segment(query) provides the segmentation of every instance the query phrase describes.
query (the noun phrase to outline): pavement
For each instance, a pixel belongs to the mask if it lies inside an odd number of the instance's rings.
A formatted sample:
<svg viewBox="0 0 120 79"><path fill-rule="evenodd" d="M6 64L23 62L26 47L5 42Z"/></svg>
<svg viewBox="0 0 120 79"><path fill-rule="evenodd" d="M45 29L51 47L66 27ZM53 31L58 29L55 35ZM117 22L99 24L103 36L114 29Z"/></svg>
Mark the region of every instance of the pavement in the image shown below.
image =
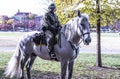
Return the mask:
<svg viewBox="0 0 120 79"><path fill-rule="evenodd" d="M112 34L114 36L111 36L111 34L107 34L103 34L101 38L101 53L104 54L120 54L120 36L119 38L120 35L118 34ZM18 36L16 37L12 37L0 36L0 52L14 52L16 48L18 40L22 37ZM92 39L92 43L91 41L90 45L86 46L82 43L80 45L80 53L97 53L97 38L95 37L97 37L95 33L92 33L91 35Z"/></svg>

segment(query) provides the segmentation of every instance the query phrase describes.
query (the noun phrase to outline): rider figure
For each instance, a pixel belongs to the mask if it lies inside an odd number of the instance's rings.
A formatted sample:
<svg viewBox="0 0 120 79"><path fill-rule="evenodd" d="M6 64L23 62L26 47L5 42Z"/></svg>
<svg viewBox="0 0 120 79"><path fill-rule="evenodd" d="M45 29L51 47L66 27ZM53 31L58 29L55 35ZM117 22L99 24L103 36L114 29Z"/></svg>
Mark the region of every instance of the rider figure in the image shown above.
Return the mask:
<svg viewBox="0 0 120 79"><path fill-rule="evenodd" d="M48 33L47 34L51 34L51 36L49 40L48 41L48 45L49 53L53 59L55 57L57 56L54 54L54 46L56 42L55 38L58 33L61 29L62 27L58 19L58 17L55 13L56 9L56 7L55 3L51 3L48 8L48 12L43 16L43 25L42 23L43 27L42 29L45 33L45 35L47 30L48 31L50 32Z"/></svg>

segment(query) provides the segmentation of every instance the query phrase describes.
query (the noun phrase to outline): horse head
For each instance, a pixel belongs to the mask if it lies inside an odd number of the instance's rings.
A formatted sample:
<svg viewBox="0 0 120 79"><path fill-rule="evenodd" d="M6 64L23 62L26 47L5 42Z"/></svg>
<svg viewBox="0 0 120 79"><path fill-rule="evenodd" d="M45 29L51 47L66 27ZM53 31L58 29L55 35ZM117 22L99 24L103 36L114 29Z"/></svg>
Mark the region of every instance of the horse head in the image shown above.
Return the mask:
<svg viewBox="0 0 120 79"><path fill-rule="evenodd" d="M90 30L89 26L90 28L90 24L87 16L86 15L82 15L78 9L77 13L78 11L78 24L77 25L79 29L79 35L82 36L83 43L86 45L90 45L89 44L91 41Z"/></svg>

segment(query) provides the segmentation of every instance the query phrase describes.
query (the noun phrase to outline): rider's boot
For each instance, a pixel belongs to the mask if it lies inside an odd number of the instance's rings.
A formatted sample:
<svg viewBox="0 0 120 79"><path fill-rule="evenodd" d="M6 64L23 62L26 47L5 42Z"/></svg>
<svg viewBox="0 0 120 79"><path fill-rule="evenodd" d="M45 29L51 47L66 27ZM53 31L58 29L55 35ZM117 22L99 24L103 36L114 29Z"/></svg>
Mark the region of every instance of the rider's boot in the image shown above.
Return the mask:
<svg viewBox="0 0 120 79"><path fill-rule="evenodd" d="M50 51L49 52L51 59L54 59L52 60L56 59L56 55L54 51L55 39L55 37L52 37L49 42L48 48Z"/></svg>
<svg viewBox="0 0 120 79"><path fill-rule="evenodd" d="M50 50L49 53L51 57L52 58L56 58L56 56L54 52L54 48L55 47L51 46L51 49L48 50Z"/></svg>

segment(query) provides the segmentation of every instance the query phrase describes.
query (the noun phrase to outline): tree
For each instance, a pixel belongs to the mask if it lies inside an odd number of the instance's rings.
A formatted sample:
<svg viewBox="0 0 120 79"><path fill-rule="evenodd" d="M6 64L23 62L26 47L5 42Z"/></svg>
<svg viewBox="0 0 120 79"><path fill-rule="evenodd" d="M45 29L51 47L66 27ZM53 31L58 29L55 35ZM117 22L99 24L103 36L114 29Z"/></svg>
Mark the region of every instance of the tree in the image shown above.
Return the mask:
<svg viewBox="0 0 120 79"><path fill-rule="evenodd" d="M57 9L58 7L57 12L57 13L59 16L60 20L63 25L69 20L74 17L73 16L73 15L75 8L79 6L78 10L79 8L81 12L81 13L85 13L89 14L90 18L90 23L94 25L96 25L97 21L97 17L98 18L96 14L96 0L52 0L55 1L57 4ZM115 25L116 21L114 20L120 19L119 9L120 5L120 1L118 0L101 0L100 3L101 1L100 7L101 11L100 15L101 13L101 26L106 26L107 21L108 23L108 25L113 24ZM107 14L107 18L106 20L106 16Z"/></svg>
<svg viewBox="0 0 120 79"><path fill-rule="evenodd" d="M97 25L97 59L96 64L98 67L102 67L101 53L101 41L100 28L100 17L101 19L100 14L100 0L96 0L96 6L97 12L96 13L98 14Z"/></svg>

